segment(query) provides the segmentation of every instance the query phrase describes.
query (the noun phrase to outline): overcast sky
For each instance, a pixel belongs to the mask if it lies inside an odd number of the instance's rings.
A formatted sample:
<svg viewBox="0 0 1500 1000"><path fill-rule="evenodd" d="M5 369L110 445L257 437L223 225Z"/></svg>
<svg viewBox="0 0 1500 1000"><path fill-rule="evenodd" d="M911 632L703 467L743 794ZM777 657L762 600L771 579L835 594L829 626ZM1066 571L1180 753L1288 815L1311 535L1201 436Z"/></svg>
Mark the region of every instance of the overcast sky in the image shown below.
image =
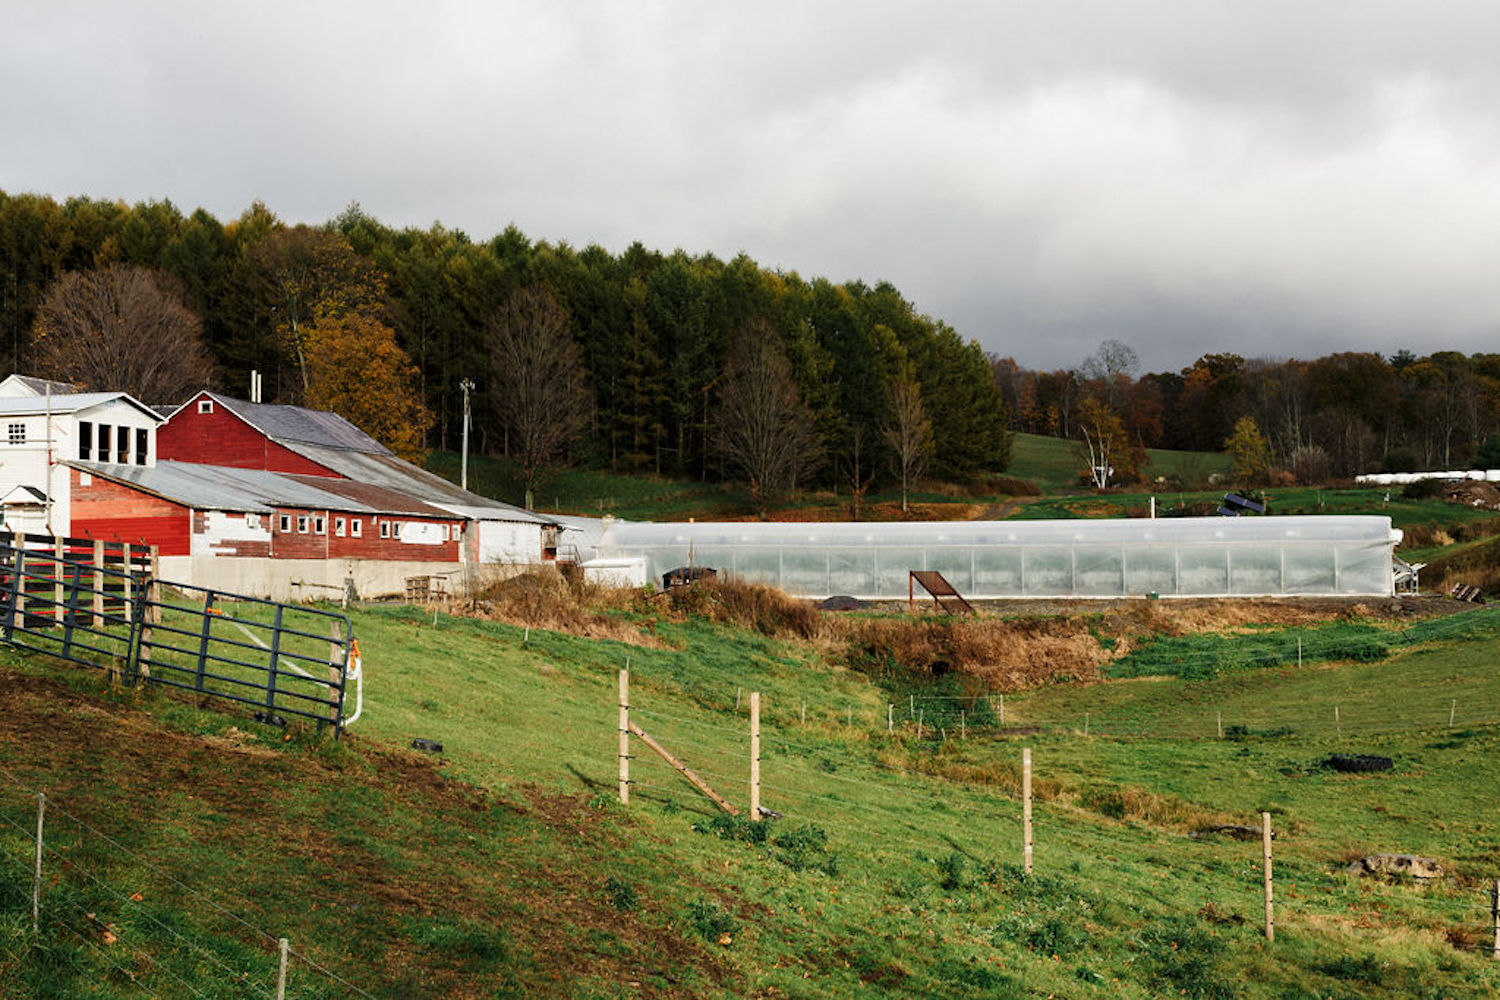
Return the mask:
<svg viewBox="0 0 1500 1000"><path fill-rule="evenodd" d="M943 3L481 2L50 2L8 8L0 49L0 190L161 200L232 219L258 198L288 222L324 222L353 201L391 226L443 224L484 240L513 222L534 239L735 254L808 277L893 281L919 309L1029 367L1073 366L1108 337L1131 344L1148 370L1179 369L1206 351L1307 358L1341 350L1500 351L1500 59L1500 4L1472 2L1113 0Z"/></svg>

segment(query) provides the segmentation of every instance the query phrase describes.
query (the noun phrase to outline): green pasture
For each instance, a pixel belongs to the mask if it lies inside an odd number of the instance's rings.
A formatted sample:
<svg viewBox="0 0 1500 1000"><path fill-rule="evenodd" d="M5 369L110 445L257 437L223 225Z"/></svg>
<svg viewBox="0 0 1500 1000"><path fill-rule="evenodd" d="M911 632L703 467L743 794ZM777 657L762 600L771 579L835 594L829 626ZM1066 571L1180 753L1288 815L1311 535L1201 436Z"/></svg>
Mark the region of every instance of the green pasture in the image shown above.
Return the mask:
<svg viewBox="0 0 1500 1000"><path fill-rule="evenodd" d="M1500 813L1476 769L1500 749L1492 623L1478 618L1407 636L1356 623L1303 632L1304 663L1246 657L1218 671L1169 670L1196 657L1227 659L1241 642L1273 640L1275 630L1203 639L1201 648L1139 649L1149 672L1100 684L1044 688L998 700L948 683L886 687L823 660L816 649L698 622L636 621L647 644L589 639L391 606L354 612L366 669L365 714L342 747L299 732L274 757L314 764L322 777L289 788L275 809L411 894L432 885L471 901L458 914L383 901L368 878L338 877L316 911L300 904L318 869L263 885L251 873L295 846L258 833L253 812L226 820L183 785L126 834L186 878L235 887L236 911L320 945L313 953L377 996L476 995L870 996L927 995L1302 997L1496 996L1498 966L1480 956L1488 880L1500 872ZM629 663L631 718L743 810L748 800L749 693L761 693L763 805L782 816L764 826L724 818L667 764L633 740L631 805L617 804L618 671ZM400 755L415 737L443 743L438 772L446 785L479 788L475 809L431 812L383 785L370 750ZM1277 828L1278 932L1273 946L1261 937L1259 844L1187 835L1197 825L1254 824L1268 810ZM1411 851L1440 858L1452 875L1437 885L1347 875L1352 857ZM211 735L253 722L155 695L140 704L164 724ZM1035 875L1021 872L1019 779L1021 748L1032 748L1037 792ZM34 983L36 959L14 958L22 903L14 865L0 867L0 944ZM235 932L184 896L158 913L197 927L233 957ZM1343 775L1325 766L1332 752L1390 755L1395 768L1376 775ZM95 675L6 656L4 671L56 675L87 690ZM73 776L61 783L109 815L111 790ZM675 959L653 960L636 936L681 943ZM0 825L0 852L25 849L14 827ZM145 921L135 933L151 948L164 936ZM375 953L405 955L398 970ZM369 949L333 945L368 937Z"/></svg>

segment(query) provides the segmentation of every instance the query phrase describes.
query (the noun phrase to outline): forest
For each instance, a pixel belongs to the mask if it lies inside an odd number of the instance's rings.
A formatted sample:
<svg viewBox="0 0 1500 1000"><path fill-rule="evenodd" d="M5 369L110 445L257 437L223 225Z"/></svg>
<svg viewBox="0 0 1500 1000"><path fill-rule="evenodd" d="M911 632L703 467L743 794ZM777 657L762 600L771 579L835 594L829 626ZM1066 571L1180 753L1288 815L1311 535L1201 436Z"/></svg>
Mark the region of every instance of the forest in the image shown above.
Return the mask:
<svg viewBox="0 0 1500 1000"><path fill-rule="evenodd" d="M929 478L968 484L1005 471L1015 430L1077 440L1081 475L1102 486L1148 479L1147 447L1231 452L1244 482L1317 481L1359 473L1500 464L1500 354L1345 352L1305 361L1207 353L1179 371L1142 373L1131 346L1109 338L1072 368L1045 371L990 353L942 321L923 314L889 282L835 281L765 268L743 254L728 259L631 245L619 253L531 239L514 226L483 242L443 226L393 229L353 205L323 226L289 225L258 201L228 222L160 200L140 203L0 192L0 328L11 369L131 392L149 403L176 403L204 384L245 397L252 369L264 376L264 400L335 409L406 457L459 448L466 400L472 408L472 451L513 458L533 485L561 463L580 462L630 473L746 482L758 506L803 486L850 492Z"/></svg>
<svg viewBox="0 0 1500 1000"><path fill-rule="evenodd" d="M765 496L816 483L864 490L872 481L928 474L960 482L1003 470L1008 462L1008 417L986 353L946 324L921 314L890 284L839 283L766 269L742 254L729 260L630 246L620 253L531 240L513 226L483 243L446 227L392 229L353 206L322 227L286 225L259 202L225 223L201 209L186 215L168 201L124 202L0 193L0 326L11 368L132 390L123 373L138 367L118 352L158 341L159 332L114 335L104 358L82 359L87 272L99 276L116 303L130 279L182 304L195 320L204 355L186 371L182 399L196 379L245 397L251 369L262 372L265 400L333 408L403 454L460 447L465 383L470 384L474 451L515 457L537 478L549 464L572 458L627 471L704 479L741 478Z"/></svg>

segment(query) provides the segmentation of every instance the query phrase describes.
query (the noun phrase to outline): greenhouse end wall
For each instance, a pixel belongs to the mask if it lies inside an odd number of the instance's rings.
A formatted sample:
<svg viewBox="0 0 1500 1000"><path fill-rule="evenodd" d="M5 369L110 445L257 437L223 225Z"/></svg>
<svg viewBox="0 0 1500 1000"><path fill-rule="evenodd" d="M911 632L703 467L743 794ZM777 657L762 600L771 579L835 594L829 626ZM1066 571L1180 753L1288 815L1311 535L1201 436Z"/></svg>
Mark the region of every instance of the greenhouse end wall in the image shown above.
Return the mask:
<svg viewBox="0 0 1500 1000"><path fill-rule="evenodd" d="M845 595L874 600L906 599L911 570L937 570L964 596L977 599L1048 598L1319 596L1392 596L1392 554L1401 536L1384 516L1299 516L1295 517L942 522L744 523L606 523L596 549L601 558L645 558L649 580L659 581L666 571L691 564L778 587L791 594L811 598Z"/></svg>

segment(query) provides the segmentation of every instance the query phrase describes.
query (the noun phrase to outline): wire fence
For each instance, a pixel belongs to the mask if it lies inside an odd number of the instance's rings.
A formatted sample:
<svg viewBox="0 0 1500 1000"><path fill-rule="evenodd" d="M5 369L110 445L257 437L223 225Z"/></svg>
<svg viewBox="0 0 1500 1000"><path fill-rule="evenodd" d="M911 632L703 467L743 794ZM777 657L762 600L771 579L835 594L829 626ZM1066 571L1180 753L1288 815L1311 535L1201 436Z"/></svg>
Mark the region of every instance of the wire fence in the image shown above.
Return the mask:
<svg viewBox="0 0 1500 1000"><path fill-rule="evenodd" d="M80 984L105 984L125 996L333 1000L344 997L373 999L372 995L271 933L249 922L213 894L174 875L70 810L68 803L42 793L0 767L0 919L29 931L25 954L0 954L0 980L9 976L18 985L26 974L54 979L59 975L75 977ZM15 946L16 934L2 939Z"/></svg>
<svg viewBox="0 0 1500 1000"><path fill-rule="evenodd" d="M748 719L705 711L696 717L688 710L663 711L632 703L628 712L691 769L734 803L744 804L754 781L765 813L784 827L822 830L839 852L857 855L881 870L895 871L915 860L940 868L962 858L1019 865L1023 855L1023 806L1019 787L1005 767L994 768L991 784L964 782L963 794L935 807L933 779L884 764L878 752L859 754L853 764L837 730L818 726L799 733L800 705L791 725L760 730L760 765L751 776ZM1277 901L1278 910L1311 920L1344 920L1352 906L1368 905L1381 913L1379 921L1425 927L1458 949L1500 959L1500 880L1389 878L1385 881L1348 875L1336 866L1295 855L1287 859L1290 875L1304 890ZM1180 832L1112 824L1084 807L1061 799L1035 803L1043 831L1032 846L1038 871L1065 871L1099 855L1102 841L1122 855L1134 855L1170 866L1178 853L1200 850ZM716 809L683 781L677 767L644 751L631 757L631 793L674 810L713 816ZM1181 906L1170 891L1155 891L1149 879L1131 889L1165 907ZM1258 852L1247 847L1237 881L1257 885ZM850 739L869 738L850 730Z"/></svg>

